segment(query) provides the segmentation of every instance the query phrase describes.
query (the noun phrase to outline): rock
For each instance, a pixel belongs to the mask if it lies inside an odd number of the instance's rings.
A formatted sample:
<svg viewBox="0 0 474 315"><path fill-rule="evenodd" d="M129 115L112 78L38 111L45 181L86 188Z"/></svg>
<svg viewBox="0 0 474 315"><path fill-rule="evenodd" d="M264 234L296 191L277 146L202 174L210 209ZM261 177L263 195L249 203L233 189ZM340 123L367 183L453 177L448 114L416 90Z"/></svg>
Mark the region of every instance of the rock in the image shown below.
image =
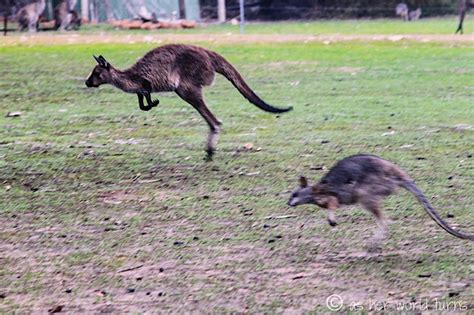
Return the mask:
<svg viewBox="0 0 474 315"><path fill-rule="evenodd" d="M248 150L252 150L253 148L253 144L251 143L248 143L244 144L244 149Z"/></svg>
<svg viewBox="0 0 474 315"><path fill-rule="evenodd" d="M22 112L18 111L14 111L16 112L8 112L5 117L18 117L22 115Z"/></svg>

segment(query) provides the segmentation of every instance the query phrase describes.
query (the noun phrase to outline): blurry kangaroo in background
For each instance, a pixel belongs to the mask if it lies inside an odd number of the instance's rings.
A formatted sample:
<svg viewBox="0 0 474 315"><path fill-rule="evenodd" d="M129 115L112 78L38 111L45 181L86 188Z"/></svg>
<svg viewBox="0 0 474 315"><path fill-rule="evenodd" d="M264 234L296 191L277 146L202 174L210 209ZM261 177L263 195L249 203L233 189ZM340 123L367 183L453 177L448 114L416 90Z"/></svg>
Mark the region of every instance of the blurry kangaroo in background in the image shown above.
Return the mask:
<svg viewBox="0 0 474 315"><path fill-rule="evenodd" d="M396 6L395 11L397 16L398 14L404 21L408 21L409 19L409 13L408 6L404 3L400 3Z"/></svg>
<svg viewBox="0 0 474 315"><path fill-rule="evenodd" d="M377 243L386 237L388 230L382 207L382 202L384 198L396 192L396 189L400 187L404 188L413 194L436 223L449 233L459 238L474 241L474 235L464 234L453 229L444 221L431 205L423 193L415 184L411 178L398 166L388 161L373 155L354 155L340 161L315 185L310 186L304 177L300 177L300 187L294 190L288 202L289 207L304 204L315 204L328 210L328 221L331 226L336 226L334 211L342 205L360 204L367 210L374 215L377 221L379 228L374 235L374 239Z"/></svg>
<svg viewBox="0 0 474 315"><path fill-rule="evenodd" d="M412 21L419 20L421 16L422 12L421 8L419 8L417 9L409 12L409 20Z"/></svg>
<svg viewBox="0 0 474 315"><path fill-rule="evenodd" d="M459 24L457 29L455 33L459 33L463 34L463 22L465 18L466 13L471 9L474 8L474 0L460 0L459 3L458 7L459 9Z"/></svg>
<svg viewBox="0 0 474 315"><path fill-rule="evenodd" d="M77 11L73 10L69 5L68 0L63 0L55 7L54 11L55 29L58 30L66 30L73 29L78 30L81 24L81 20Z"/></svg>
<svg viewBox="0 0 474 315"><path fill-rule="evenodd" d="M97 87L103 84L110 84L128 93L134 93L138 95L139 109L147 111L158 105L160 101L151 99L151 93L156 92L174 91L184 100L195 108L208 124L210 129L207 144L207 159L211 160L216 147L217 139L220 129L221 123L211 112L206 105L202 91L203 87L211 85L214 79L215 71L228 79L241 94L250 102L265 111L272 113L284 113L293 108L277 108L270 105L257 96L253 90L249 87L236 69L225 59L215 52L202 48L189 45L172 44L153 49L140 59L130 68L122 71L115 68L101 56L95 58L98 64L90 74L85 83L89 87ZM147 105L142 101L145 97Z"/></svg>
<svg viewBox="0 0 474 315"><path fill-rule="evenodd" d="M44 11L46 6L46 0L38 0L34 2L24 6L19 10L16 16L19 31L23 31L27 29L31 32L37 31L38 23L40 17Z"/></svg>

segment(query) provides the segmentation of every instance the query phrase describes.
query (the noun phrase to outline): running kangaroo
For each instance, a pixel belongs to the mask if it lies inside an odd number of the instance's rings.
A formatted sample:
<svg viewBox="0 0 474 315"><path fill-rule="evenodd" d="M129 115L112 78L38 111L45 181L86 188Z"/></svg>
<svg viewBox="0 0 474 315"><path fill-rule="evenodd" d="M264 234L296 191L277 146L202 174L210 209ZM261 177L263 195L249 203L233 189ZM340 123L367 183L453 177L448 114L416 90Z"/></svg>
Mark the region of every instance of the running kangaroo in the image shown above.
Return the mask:
<svg viewBox="0 0 474 315"><path fill-rule="evenodd" d="M250 102L265 111L273 113L284 113L293 108L277 108L268 104L258 97L246 83L237 70L225 59L215 52L198 47L188 45L172 44L156 48L149 52L128 69L123 71L116 69L101 56L95 58L98 64L93 70L85 82L87 87L97 87L103 84L110 84L128 93L136 93L138 97L139 109L147 111L158 105L160 101L151 99L151 93L155 92L174 91L185 101L194 107L207 122L210 129L207 144L207 160L211 160L215 150L221 123L207 107L202 94L203 87L211 85L214 79L215 72L219 73L226 77L243 96ZM145 97L147 105L142 101Z"/></svg>
<svg viewBox="0 0 474 315"><path fill-rule="evenodd" d="M374 235L374 240L378 242L385 238L388 231L381 204L384 198L394 193L398 187L404 188L413 194L436 223L449 233L459 238L474 241L474 235L464 234L453 229L444 221L431 205L421 190L417 187L413 181L401 168L390 162L379 157L371 155L353 155L338 162L317 184L310 186L304 177L300 177L300 187L294 190L287 204L292 207L303 204L315 204L328 210L328 221L331 226L336 226L334 211L342 205L350 205L360 203L367 210L374 215L377 221L379 228Z"/></svg>

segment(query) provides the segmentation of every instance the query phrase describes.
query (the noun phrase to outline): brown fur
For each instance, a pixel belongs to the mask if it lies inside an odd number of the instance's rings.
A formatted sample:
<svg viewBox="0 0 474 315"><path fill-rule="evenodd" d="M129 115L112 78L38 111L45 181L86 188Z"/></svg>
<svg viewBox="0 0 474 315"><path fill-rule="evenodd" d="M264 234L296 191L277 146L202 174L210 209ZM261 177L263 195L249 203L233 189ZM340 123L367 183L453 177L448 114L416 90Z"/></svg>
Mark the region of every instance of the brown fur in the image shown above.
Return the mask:
<svg viewBox="0 0 474 315"><path fill-rule="evenodd" d="M400 167L388 161L373 155L354 155L339 161L316 185L310 186L305 178L300 178L300 187L294 191L288 203L291 207L303 204L315 204L329 211L328 221L331 226L335 226L334 215L334 210L344 205L360 204L376 218L379 228L374 237L378 240L384 238L387 231L387 224L383 212L382 204L384 198L396 192L397 188L402 187L413 193L434 221L449 233L463 239L474 240L474 235L464 234L453 229L442 219L413 181Z"/></svg>
<svg viewBox="0 0 474 315"><path fill-rule="evenodd" d="M459 0L458 9L459 7L459 22L458 27L455 33L457 34L458 33L463 34L463 24L466 14L470 9L474 8L474 0Z"/></svg>
<svg viewBox="0 0 474 315"><path fill-rule="evenodd" d="M123 71L116 69L101 56L96 59L98 63L86 81L87 87L97 87L102 84L110 84L128 93L134 93L138 95L140 109L147 111L158 105L158 100L152 102L151 93L157 92L174 91L184 100L195 108L206 121L210 129L207 145L207 158L211 160L214 152L221 123L208 108L204 100L202 88L212 84L216 72L221 74L229 80L247 100L261 109L273 113L281 113L291 110L291 108L282 109L271 106L258 97L246 83L237 70L219 54L200 47L186 45L172 44L153 49L128 69ZM143 102L144 97L148 103L147 107Z"/></svg>
<svg viewBox="0 0 474 315"><path fill-rule="evenodd" d="M81 20L79 14L75 10L68 8L68 0L63 0L55 7L54 11L55 29L63 31L61 30L79 29L81 24Z"/></svg>
<svg viewBox="0 0 474 315"><path fill-rule="evenodd" d="M16 16L16 19L18 23L18 27L19 31L24 31L28 29L31 33L37 31L40 17L43 13L45 9L46 5L46 0L38 0L34 2L24 6L19 10Z"/></svg>

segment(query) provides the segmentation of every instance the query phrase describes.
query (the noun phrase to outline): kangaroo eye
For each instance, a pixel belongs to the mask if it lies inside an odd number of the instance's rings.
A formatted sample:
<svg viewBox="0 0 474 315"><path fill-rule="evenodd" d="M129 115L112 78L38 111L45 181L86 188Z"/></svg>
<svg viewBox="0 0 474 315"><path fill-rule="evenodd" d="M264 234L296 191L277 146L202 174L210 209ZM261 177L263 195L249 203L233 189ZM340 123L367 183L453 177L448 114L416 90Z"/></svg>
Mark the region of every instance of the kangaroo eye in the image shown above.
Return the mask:
<svg viewBox="0 0 474 315"><path fill-rule="evenodd" d="M298 194L299 193L295 192L292 194L292 198L294 198L298 196Z"/></svg>

